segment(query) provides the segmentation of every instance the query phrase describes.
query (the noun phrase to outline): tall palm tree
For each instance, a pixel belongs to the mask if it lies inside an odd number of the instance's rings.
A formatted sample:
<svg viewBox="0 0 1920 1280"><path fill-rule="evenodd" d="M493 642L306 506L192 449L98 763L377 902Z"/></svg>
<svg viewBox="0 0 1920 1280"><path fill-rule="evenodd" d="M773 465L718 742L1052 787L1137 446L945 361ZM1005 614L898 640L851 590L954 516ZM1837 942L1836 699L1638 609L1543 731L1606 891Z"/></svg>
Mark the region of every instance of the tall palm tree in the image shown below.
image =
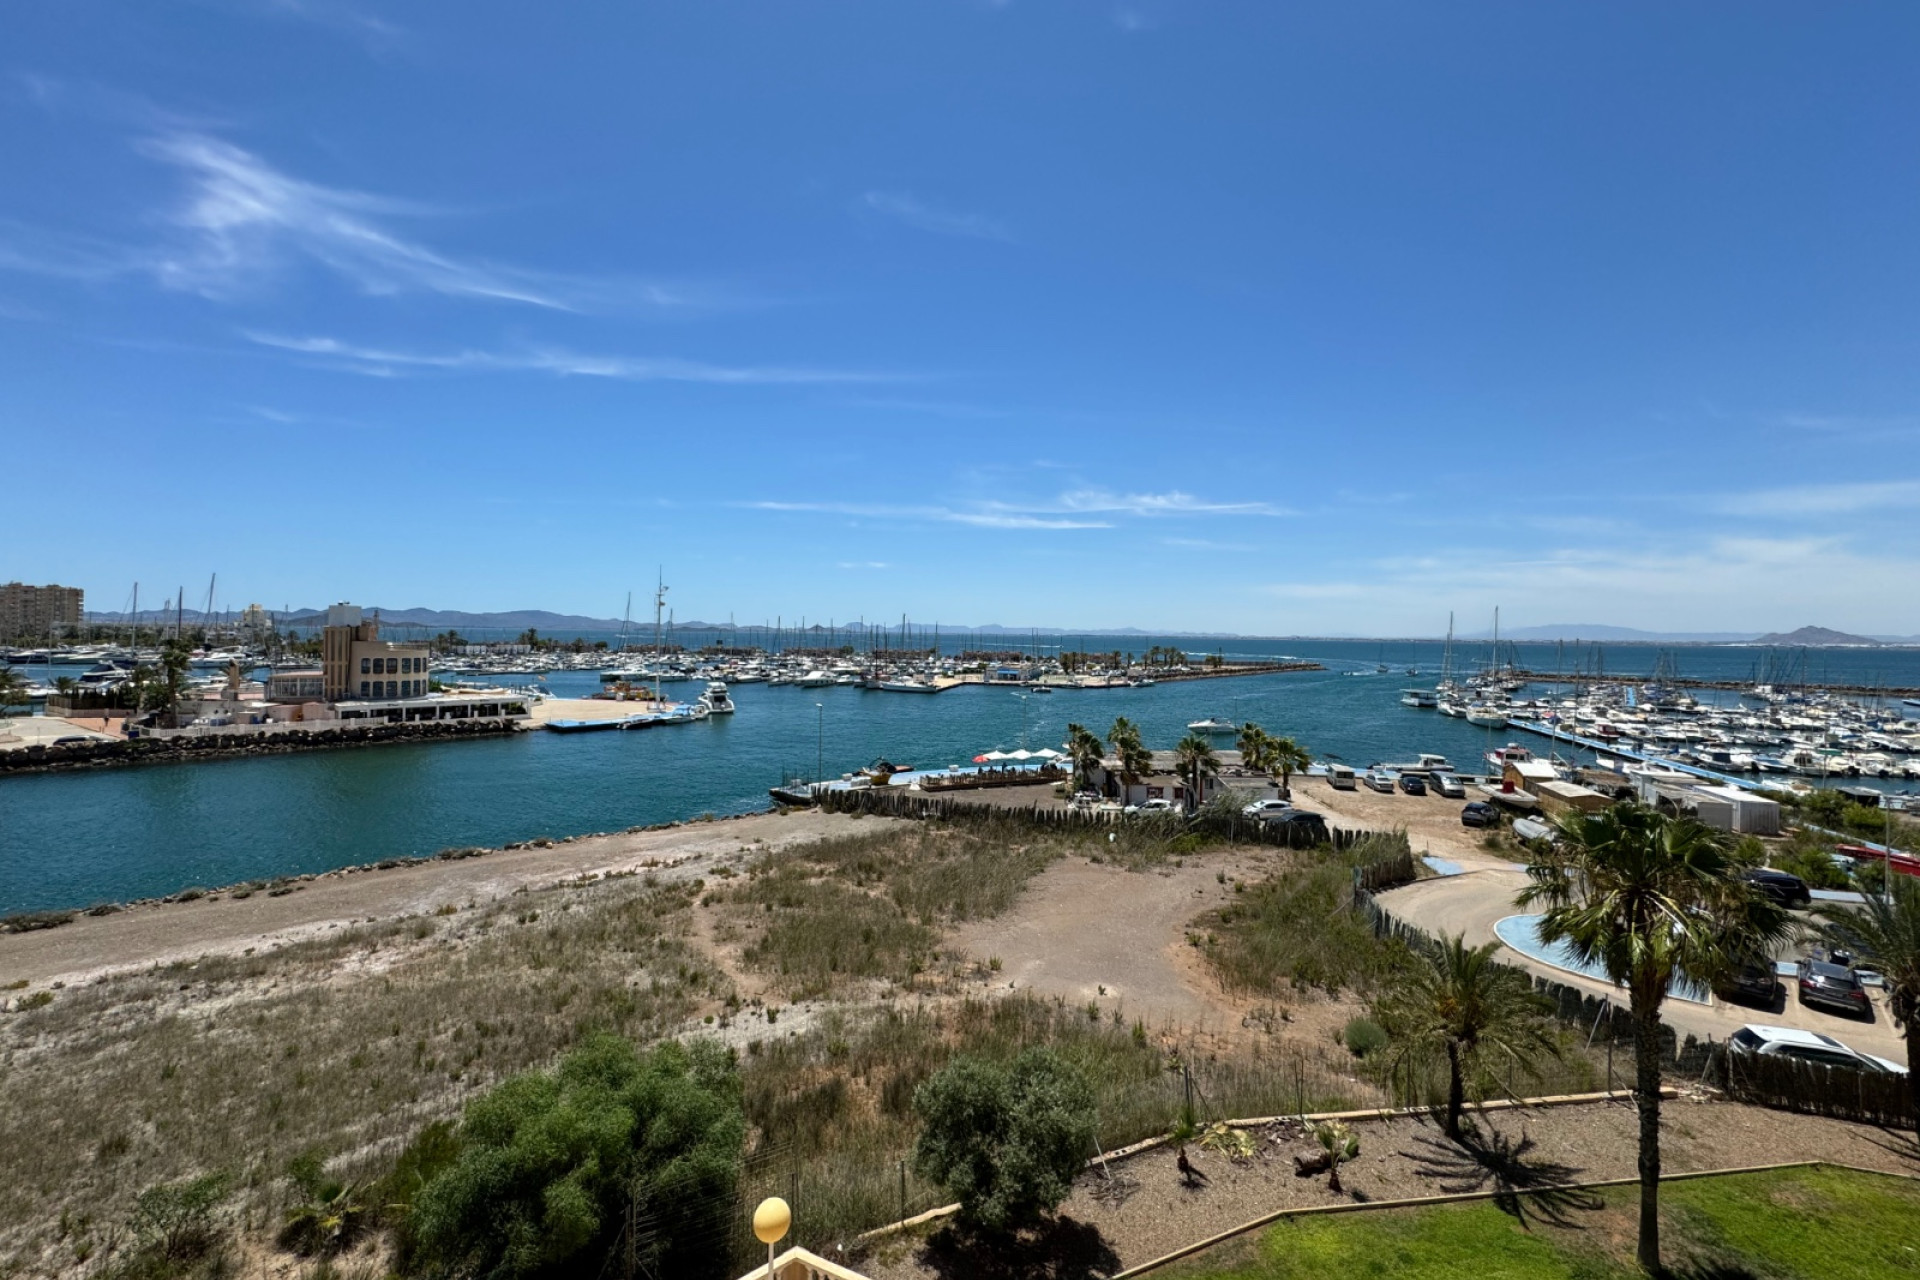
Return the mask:
<svg viewBox="0 0 1920 1280"><path fill-rule="evenodd" d="M1312 763L1312 756L1289 735L1272 740L1270 769L1280 772L1282 793L1290 797L1290 779L1294 772L1306 770Z"/></svg>
<svg viewBox="0 0 1920 1280"><path fill-rule="evenodd" d="M1264 774L1273 772L1272 752L1275 740L1256 723L1247 721L1240 731L1235 743L1243 766Z"/></svg>
<svg viewBox="0 0 1920 1280"><path fill-rule="evenodd" d="M1190 812L1197 806L1204 783L1218 777L1219 767L1217 756L1209 742L1197 734L1190 733L1176 744L1175 753L1177 774L1186 783L1186 808Z"/></svg>
<svg viewBox="0 0 1920 1280"><path fill-rule="evenodd" d="M1129 786L1137 784L1152 770L1152 755L1145 747L1138 727L1125 717L1118 717L1108 732L1107 741L1120 761L1123 782Z"/></svg>
<svg viewBox="0 0 1920 1280"><path fill-rule="evenodd" d="M1888 884L1868 883L1863 878L1857 885L1865 901L1861 907L1823 907L1821 913L1827 921L1822 931L1832 944L1846 947L1861 961L1883 974L1891 1016L1905 1038L1908 1067L1907 1081L1914 1114L1920 1118L1920 1030L1915 1024L1920 1017L1920 880L1896 874Z"/></svg>
<svg viewBox="0 0 1920 1280"><path fill-rule="evenodd" d="M1560 843L1528 867L1530 883L1516 899L1521 905L1543 904L1538 935L1548 944L1563 943L1581 963L1599 965L1612 981L1626 988L1634 1031L1639 1141L1640 1204L1637 1261L1652 1275L1660 1269L1658 1206L1660 1159L1661 1007L1677 974L1705 983L1728 971L1740 954L1767 953L1791 931L1785 912L1740 878L1743 865L1718 834L1692 819L1672 817L1637 805L1620 805L1598 813L1570 813L1559 820Z"/></svg>
<svg viewBox="0 0 1920 1280"><path fill-rule="evenodd" d="M8 706L25 704L27 700L26 695L26 682L23 676L13 667L0 662L0 713Z"/></svg>
<svg viewBox="0 0 1920 1280"><path fill-rule="evenodd" d="M1066 746L1073 773L1074 790L1078 791L1090 785L1093 773L1100 767L1104 757L1104 745L1099 737L1078 723L1068 723Z"/></svg>
<svg viewBox="0 0 1920 1280"><path fill-rule="evenodd" d="M1465 945L1463 935L1457 935L1416 951L1411 962L1393 976L1386 991L1376 1003L1376 1015L1394 1040L1396 1061L1444 1052L1450 1073L1445 1132L1458 1142L1467 1073L1491 1056L1523 1065L1559 1052L1550 1028L1551 1002L1534 992L1525 972L1493 960L1502 944L1495 940L1475 949Z"/></svg>

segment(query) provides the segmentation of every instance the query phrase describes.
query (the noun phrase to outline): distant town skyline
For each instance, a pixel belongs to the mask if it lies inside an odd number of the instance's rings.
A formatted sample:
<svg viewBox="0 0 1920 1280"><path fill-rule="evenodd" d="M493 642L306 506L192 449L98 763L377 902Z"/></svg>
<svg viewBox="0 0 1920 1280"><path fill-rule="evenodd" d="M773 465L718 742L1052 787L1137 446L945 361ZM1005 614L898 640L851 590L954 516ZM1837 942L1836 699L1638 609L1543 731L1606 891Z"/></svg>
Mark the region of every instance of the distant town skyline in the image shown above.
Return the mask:
<svg viewBox="0 0 1920 1280"><path fill-rule="evenodd" d="M221 607L392 600L611 616L664 570L680 617L974 618L1270 636L1462 633L1592 618L1651 632L1770 632L1812 623L1869 636L1920 633L1920 323L1914 7L1892 3L1434 7L1405 0L1304 8L1143 0L1117 8L964 0L912 4L628 6L541 14L497 3L228 0L175 6L93 0L12 12L0 114L0 409L11 464L3 577L81 585L96 612L221 586Z"/></svg>

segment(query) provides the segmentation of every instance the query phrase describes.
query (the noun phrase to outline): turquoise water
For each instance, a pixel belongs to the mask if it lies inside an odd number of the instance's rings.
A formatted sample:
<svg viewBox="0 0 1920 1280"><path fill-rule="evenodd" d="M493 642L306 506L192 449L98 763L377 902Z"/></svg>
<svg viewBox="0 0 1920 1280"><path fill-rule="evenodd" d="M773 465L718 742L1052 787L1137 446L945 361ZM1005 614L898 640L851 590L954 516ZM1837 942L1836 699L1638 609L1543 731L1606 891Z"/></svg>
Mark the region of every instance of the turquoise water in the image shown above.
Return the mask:
<svg viewBox="0 0 1920 1280"><path fill-rule="evenodd" d="M1033 747L1059 744L1071 719L1102 732L1120 714L1139 722L1151 747L1170 747L1190 720L1217 715L1295 736L1314 753L1360 765L1432 750L1470 768L1489 747L1513 738L1398 704L1400 687L1434 682L1440 645L1240 640L1222 644L1229 657L1302 656L1326 661L1332 669L1120 690L1065 692L1021 698L1003 688L962 687L937 696L749 685L734 688L737 715L639 733L523 734L498 740L402 746L0 779L0 913L136 898L474 845L610 830L698 815L763 810L769 786L796 773L838 775L882 756L902 764L940 768L988 750L1021 747ZM1813 657L1813 677L1920 686L1920 653L1845 652ZM1682 673L1711 678L1745 679L1762 659L1756 650L1681 650ZM1615 646L1604 654L1608 672L1652 671L1655 650ZM1539 669L1577 662L1574 646L1522 645L1518 660ZM592 674L566 673L549 679L556 693L579 694L598 688ZM1161 638L1133 636L1088 643L1140 652ZM1393 664L1391 675L1371 674L1380 660ZM690 698L699 685L673 686Z"/></svg>

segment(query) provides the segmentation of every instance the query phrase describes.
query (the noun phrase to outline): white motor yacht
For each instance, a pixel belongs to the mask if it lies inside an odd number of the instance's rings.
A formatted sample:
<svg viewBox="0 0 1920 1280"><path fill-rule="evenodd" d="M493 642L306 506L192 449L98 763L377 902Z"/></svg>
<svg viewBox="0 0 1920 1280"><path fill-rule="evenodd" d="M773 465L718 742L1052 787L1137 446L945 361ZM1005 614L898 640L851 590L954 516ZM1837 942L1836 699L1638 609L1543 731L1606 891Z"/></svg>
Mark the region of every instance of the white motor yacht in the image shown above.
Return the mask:
<svg viewBox="0 0 1920 1280"><path fill-rule="evenodd" d="M713 680L708 683L705 691L699 700L700 705L704 706L710 714L716 715L733 714L737 708L730 698L728 687L723 681Z"/></svg>

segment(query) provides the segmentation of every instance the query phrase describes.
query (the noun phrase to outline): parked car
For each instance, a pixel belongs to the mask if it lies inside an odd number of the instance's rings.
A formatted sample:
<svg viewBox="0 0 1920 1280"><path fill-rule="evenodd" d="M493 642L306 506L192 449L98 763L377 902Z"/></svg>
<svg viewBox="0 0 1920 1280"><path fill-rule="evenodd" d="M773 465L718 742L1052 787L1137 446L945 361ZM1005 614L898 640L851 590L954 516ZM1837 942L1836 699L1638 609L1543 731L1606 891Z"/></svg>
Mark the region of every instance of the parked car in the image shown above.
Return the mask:
<svg viewBox="0 0 1920 1280"><path fill-rule="evenodd" d="M1327 765L1326 776L1329 786L1336 790L1355 790L1357 785L1356 773L1351 767L1338 763Z"/></svg>
<svg viewBox="0 0 1920 1280"><path fill-rule="evenodd" d="M1399 782L1401 790L1408 795L1424 796L1427 792L1427 784L1425 778L1418 774L1412 773L1405 773L1400 776Z"/></svg>
<svg viewBox="0 0 1920 1280"><path fill-rule="evenodd" d="M1739 1053L1792 1058L1828 1066L1890 1074L1907 1075L1907 1068L1898 1063L1856 1050L1832 1037L1795 1028L1749 1024L1733 1034L1729 1040L1730 1048Z"/></svg>
<svg viewBox="0 0 1920 1280"><path fill-rule="evenodd" d="M1840 964L1808 958L1800 961L1798 967L1798 996L1802 1004L1823 1006L1858 1016L1872 1017L1871 1004L1867 993L1854 970Z"/></svg>
<svg viewBox="0 0 1920 1280"><path fill-rule="evenodd" d="M1266 820L1270 829L1285 835L1287 846L1297 848L1326 843L1331 839L1325 820L1320 814L1303 810L1292 810L1283 814L1269 816Z"/></svg>
<svg viewBox="0 0 1920 1280"><path fill-rule="evenodd" d="M1429 783L1432 790L1440 796L1449 799L1464 799L1466 794L1465 788L1461 781L1451 773L1442 771L1430 774Z"/></svg>
<svg viewBox="0 0 1920 1280"><path fill-rule="evenodd" d="M1281 814L1291 811L1293 807L1290 801L1274 798L1255 801L1243 807L1243 816L1261 818Z"/></svg>
<svg viewBox="0 0 1920 1280"><path fill-rule="evenodd" d="M1395 788L1395 780L1394 775L1384 769L1370 769L1365 776L1365 782L1369 789L1383 793L1392 793Z"/></svg>
<svg viewBox="0 0 1920 1280"><path fill-rule="evenodd" d="M1131 814L1150 814L1174 812L1178 809L1171 800L1156 797L1148 799L1136 806L1128 806L1123 812Z"/></svg>
<svg viewBox="0 0 1920 1280"><path fill-rule="evenodd" d="M1766 868L1750 869L1743 873L1743 878L1756 889L1782 906L1790 908L1809 906L1812 900L1808 886L1800 877L1784 872Z"/></svg>
<svg viewBox="0 0 1920 1280"><path fill-rule="evenodd" d="M1738 964L1729 975L1715 985L1715 994L1724 999L1751 1004L1772 1009L1782 994L1774 963L1769 959L1753 958Z"/></svg>
<svg viewBox="0 0 1920 1280"><path fill-rule="evenodd" d="M1477 801L1466 804L1461 811L1461 821L1463 826L1477 828L1498 826L1500 821L1499 812L1492 803Z"/></svg>

